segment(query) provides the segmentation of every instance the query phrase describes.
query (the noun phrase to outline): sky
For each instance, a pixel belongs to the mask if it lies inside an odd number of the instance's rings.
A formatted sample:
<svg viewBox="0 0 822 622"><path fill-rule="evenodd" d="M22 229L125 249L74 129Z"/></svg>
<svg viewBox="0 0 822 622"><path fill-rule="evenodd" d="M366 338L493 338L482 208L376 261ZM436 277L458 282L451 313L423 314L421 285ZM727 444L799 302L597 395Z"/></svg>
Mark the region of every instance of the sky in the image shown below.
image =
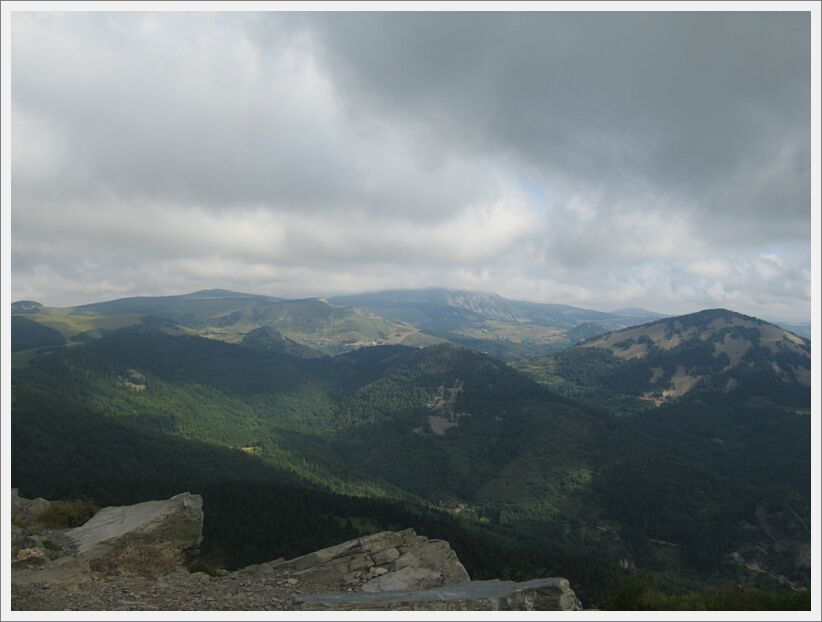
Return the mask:
<svg viewBox="0 0 822 622"><path fill-rule="evenodd" d="M810 17L796 13L16 13L11 23L11 297L64 306L135 295L165 295L216 287L284 297L328 296L374 290L437 286L492 292L516 299L568 304L602 310L637 306L669 314L721 307L780 321L810 321Z"/></svg>

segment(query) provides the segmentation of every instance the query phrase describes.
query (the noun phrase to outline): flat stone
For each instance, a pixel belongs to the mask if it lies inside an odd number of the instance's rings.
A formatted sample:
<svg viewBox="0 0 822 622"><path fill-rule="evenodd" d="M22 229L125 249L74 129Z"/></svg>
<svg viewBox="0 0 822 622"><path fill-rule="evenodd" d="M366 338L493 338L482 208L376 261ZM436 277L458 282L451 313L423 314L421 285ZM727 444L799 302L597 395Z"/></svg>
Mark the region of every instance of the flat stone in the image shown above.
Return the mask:
<svg viewBox="0 0 822 622"><path fill-rule="evenodd" d="M316 551L301 557L295 558L286 562L286 566L295 570L304 570L335 559L351 556L362 553L367 554L398 546L402 543L403 534L411 530L404 532L382 532L348 541L337 545Z"/></svg>
<svg viewBox="0 0 822 622"><path fill-rule="evenodd" d="M433 540L417 535L411 528L397 532L381 532L346 542L285 562L282 568L290 570L307 581L329 586L354 583L361 575L356 572L372 577L361 589L375 590L396 589L425 589L451 583L463 583L471 580L467 572L447 542L440 540ZM389 566L386 570L379 573L372 572L371 568ZM374 577L375 573L383 576Z"/></svg>
<svg viewBox="0 0 822 622"><path fill-rule="evenodd" d="M356 556L350 559L348 563L347 568L349 571L366 569L374 565L374 560L370 556L365 555L361 556Z"/></svg>
<svg viewBox="0 0 822 622"><path fill-rule="evenodd" d="M380 566L391 563L401 556L397 548L391 548L380 551L373 556L373 560L374 564Z"/></svg>
<svg viewBox="0 0 822 622"><path fill-rule="evenodd" d="M406 566L396 571L387 573L370 580L361 587L364 592L416 591L443 585L444 581L443 574L439 571L428 568L421 568Z"/></svg>
<svg viewBox="0 0 822 622"><path fill-rule="evenodd" d="M301 595L295 599L295 604L302 610L521 610L581 610L581 604L565 578L548 578L519 583L497 580L472 582L418 591L358 592Z"/></svg>

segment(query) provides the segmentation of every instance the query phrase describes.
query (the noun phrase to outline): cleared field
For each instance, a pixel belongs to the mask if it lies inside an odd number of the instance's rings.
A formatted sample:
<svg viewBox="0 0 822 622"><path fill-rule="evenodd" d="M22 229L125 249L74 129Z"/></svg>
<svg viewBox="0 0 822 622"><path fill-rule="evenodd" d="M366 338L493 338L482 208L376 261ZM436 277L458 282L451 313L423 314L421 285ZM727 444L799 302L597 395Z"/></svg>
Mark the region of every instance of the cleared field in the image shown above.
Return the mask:
<svg viewBox="0 0 822 622"><path fill-rule="evenodd" d="M140 323L143 315L134 313L114 315L82 315L72 314L72 308L62 308L44 307L40 313L27 315L27 318L57 330L67 339L75 335L86 331L103 329L110 330L115 330Z"/></svg>
<svg viewBox="0 0 822 622"><path fill-rule="evenodd" d="M567 331L561 328L541 326L536 324L504 322L493 320L487 320L480 326L472 326L459 329L453 332L472 338L486 340L500 339L516 343L528 342L548 344L567 339Z"/></svg>

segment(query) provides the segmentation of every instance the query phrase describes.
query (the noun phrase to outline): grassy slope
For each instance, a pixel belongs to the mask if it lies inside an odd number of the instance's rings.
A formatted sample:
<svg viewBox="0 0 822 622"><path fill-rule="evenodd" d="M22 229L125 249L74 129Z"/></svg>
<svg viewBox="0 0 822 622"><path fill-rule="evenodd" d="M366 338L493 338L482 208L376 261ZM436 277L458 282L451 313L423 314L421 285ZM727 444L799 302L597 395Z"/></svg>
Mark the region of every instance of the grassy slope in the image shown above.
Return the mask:
<svg viewBox="0 0 822 622"><path fill-rule="evenodd" d="M80 333L93 330L114 330L133 325L139 324L143 315L135 313L111 315L74 315L71 308L44 307L40 313L26 316L27 318L57 330L67 339Z"/></svg>

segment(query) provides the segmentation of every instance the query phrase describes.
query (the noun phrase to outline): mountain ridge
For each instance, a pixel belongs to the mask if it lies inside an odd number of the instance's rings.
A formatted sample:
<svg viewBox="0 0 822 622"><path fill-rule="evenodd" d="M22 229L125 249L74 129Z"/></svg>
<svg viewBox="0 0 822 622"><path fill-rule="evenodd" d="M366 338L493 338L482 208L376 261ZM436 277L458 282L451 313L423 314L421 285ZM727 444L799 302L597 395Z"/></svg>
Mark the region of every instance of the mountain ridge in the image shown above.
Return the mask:
<svg viewBox="0 0 822 622"><path fill-rule="evenodd" d="M725 309L708 309L690 314L666 318L592 337L569 349L544 358L517 362L516 367L555 387L562 386L569 394L595 400L607 400L616 395L632 410L650 407L681 398L693 391L695 396L705 391L767 396L769 392L787 399L790 392L799 395L810 386L810 341L766 321ZM810 405L806 399L789 398L795 403Z"/></svg>

